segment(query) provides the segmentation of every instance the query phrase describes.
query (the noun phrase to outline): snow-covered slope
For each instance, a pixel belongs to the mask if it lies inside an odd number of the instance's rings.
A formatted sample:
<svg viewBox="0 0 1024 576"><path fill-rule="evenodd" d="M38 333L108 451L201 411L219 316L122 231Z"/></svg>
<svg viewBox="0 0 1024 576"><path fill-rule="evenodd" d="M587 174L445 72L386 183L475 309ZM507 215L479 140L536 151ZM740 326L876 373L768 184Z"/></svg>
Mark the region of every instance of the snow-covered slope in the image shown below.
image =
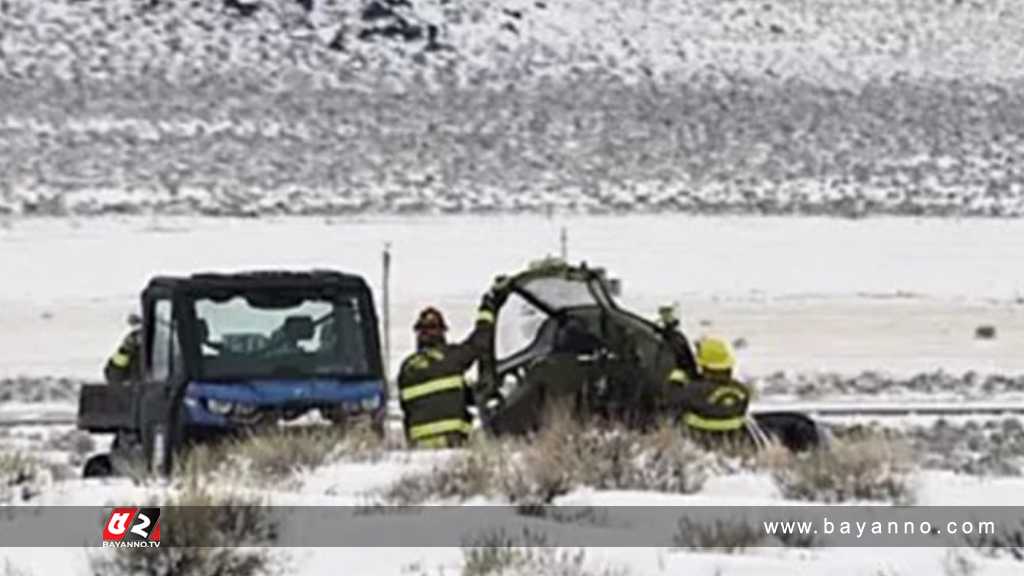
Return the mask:
<svg viewBox="0 0 1024 576"><path fill-rule="evenodd" d="M716 0L485 0L469 4L439 0L313 0L308 11L296 1L205 2L53 1L9 0L0 7L0 173L0 212L31 213L175 211L223 214L566 210L864 214L868 213L1018 215L1024 212L1024 120L1021 96L1023 8L1018 2Z"/></svg>

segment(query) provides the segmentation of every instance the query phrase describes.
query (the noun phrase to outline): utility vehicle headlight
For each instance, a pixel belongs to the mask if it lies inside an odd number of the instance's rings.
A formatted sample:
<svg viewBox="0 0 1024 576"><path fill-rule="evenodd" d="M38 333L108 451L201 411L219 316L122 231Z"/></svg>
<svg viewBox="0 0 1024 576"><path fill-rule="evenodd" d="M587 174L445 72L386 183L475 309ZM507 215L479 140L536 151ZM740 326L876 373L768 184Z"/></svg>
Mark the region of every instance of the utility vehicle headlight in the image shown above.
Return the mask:
<svg viewBox="0 0 1024 576"><path fill-rule="evenodd" d="M233 406L234 414L240 416L247 416L251 415L256 412L257 406L250 404L238 403Z"/></svg>
<svg viewBox="0 0 1024 576"><path fill-rule="evenodd" d="M381 404L381 400L380 395L375 395L365 398L361 400L361 406L363 410L367 411L371 411L375 410L379 408Z"/></svg>
<svg viewBox="0 0 1024 576"><path fill-rule="evenodd" d="M226 415L230 413L234 407L234 403L215 399L207 399L206 406L211 413L219 415Z"/></svg>

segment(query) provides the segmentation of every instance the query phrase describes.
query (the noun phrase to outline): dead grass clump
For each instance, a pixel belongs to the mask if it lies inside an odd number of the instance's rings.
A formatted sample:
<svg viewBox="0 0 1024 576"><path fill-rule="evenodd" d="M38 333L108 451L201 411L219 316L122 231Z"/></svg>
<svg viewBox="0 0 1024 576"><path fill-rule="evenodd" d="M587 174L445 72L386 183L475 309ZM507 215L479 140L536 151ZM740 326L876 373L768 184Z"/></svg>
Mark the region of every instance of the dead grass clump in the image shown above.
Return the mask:
<svg viewBox="0 0 1024 576"><path fill-rule="evenodd" d="M432 500L462 500L477 496L498 496L514 504L529 506L546 504L578 487L584 486L599 489L647 490L680 493L693 493L701 489L715 460L669 425L651 432L642 432L596 423L586 427L568 417L549 420L543 430L526 440L506 439L473 442L466 453L458 455L427 472L405 476L383 494L386 501L402 505L416 504Z"/></svg>
<svg viewBox="0 0 1024 576"><path fill-rule="evenodd" d="M413 505L433 500L463 500L476 496L493 494L503 485L512 481L514 471L510 468L508 445L489 441L478 437L473 439L462 454L456 455L441 464L434 466L430 471L405 475L387 489L382 496L387 503L402 506Z"/></svg>
<svg viewBox="0 0 1024 576"><path fill-rule="evenodd" d="M299 473L343 460L360 461L374 461L382 458L386 450L383 440L369 426L356 425L343 429L336 427L313 427L273 428L252 433L236 439L216 443L193 446L176 465L175 477L207 477L229 474L235 477L241 476L258 484L283 481Z"/></svg>
<svg viewBox="0 0 1024 576"><path fill-rule="evenodd" d="M693 550L711 550L730 553L736 553L761 544L765 541L764 532L745 518L726 519L714 519L713 521L701 522L688 517L681 517L677 524L677 530L673 537L673 543L675 547Z"/></svg>
<svg viewBox="0 0 1024 576"><path fill-rule="evenodd" d="M525 529L520 536L509 536L502 530L486 532L462 546L463 560L462 576L626 576L629 572L623 568L604 567L595 570L587 566L585 549L563 549L549 546L544 536Z"/></svg>
<svg viewBox="0 0 1024 576"><path fill-rule="evenodd" d="M899 504L911 504L914 500L913 470L914 465L909 448L900 442L876 436L865 436L835 441L829 448L796 455L791 454L780 449L767 451L763 459L785 498L790 499L829 503L856 501L881 501Z"/></svg>
<svg viewBox="0 0 1024 576"><path fill-rule="evenodd" d="M0 504L31 500L38 496L43 486L52 481L52 475L48 466L36 458L17 452L5 452L0 454Z"/></svg>

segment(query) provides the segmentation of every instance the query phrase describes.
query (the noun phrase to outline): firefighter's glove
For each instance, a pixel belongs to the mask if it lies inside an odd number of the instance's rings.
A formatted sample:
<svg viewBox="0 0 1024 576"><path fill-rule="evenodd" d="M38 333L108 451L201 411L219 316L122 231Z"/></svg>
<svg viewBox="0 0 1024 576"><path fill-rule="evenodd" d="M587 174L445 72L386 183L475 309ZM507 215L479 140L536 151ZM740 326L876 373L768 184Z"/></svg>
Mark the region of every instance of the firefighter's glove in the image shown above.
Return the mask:
<svg viewBox="0 0 1024 576"><path fill-rule="evenodd" d="M499 308L504 304L511 292L512 288L511 279L505 275L501 275L496 277L492 285L490 292L493 296L494 302Z"/></svg>
<svg viewBox="0 0 1024 576"><path fill-rule="evenodd" d="M128 353L132 353L138 350L140 346L140 339L138 334L132 333L124 338L121 344L121 349Z"/></svg>
<svg viewBox="0 0 1024 576"><path fill-rule="evenodd" d="M487 292L483 297L480 304L480 310L482 314L485 313L490 314L493 318L493 316L501 306L496 297L492 292Z"/></svg>
<svg viewBox="0 0 1024 576"><path fill-rule="evenodd" d="M491 288L484 296L481 303L481 309L490 311L491 312L497 312L504 304L508 297L507 291Z"/></svg>

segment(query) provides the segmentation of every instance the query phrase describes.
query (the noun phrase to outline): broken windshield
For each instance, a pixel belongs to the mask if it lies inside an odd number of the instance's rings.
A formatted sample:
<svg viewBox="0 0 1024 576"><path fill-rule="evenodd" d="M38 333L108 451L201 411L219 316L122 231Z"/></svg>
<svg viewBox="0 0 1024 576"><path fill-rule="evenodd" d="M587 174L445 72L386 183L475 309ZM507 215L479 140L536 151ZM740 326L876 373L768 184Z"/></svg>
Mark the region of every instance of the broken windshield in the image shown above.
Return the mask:
<svg viewBox="0 0 1024 576"><path fill-rule="evenodd" d="M559 310L572 307L585 306L594 306L599 304L590 290L586 281L561 277L541 277L525 282L520 288L531 295L544 305L553 310Z"/></svg>
<svg viewBox="0 0 1024 576"><path fill-rule="evenodd" d="M508 358L529 346L536 338L540 328L547 317L545 313L518 294L512 294L502 308L498 318L495 337L495 357L500 361Z"/></svg>
<svg viewBox="0 0 1024 576"><path fill-rule="evenodd" d="M371 372L367 351L366 330L357 297L273 299L264 294L258 297L239 295L226 299L201 298L195 301L202 377L209 380L238 380L242 379L346 376L365 377Z"/></svg>

